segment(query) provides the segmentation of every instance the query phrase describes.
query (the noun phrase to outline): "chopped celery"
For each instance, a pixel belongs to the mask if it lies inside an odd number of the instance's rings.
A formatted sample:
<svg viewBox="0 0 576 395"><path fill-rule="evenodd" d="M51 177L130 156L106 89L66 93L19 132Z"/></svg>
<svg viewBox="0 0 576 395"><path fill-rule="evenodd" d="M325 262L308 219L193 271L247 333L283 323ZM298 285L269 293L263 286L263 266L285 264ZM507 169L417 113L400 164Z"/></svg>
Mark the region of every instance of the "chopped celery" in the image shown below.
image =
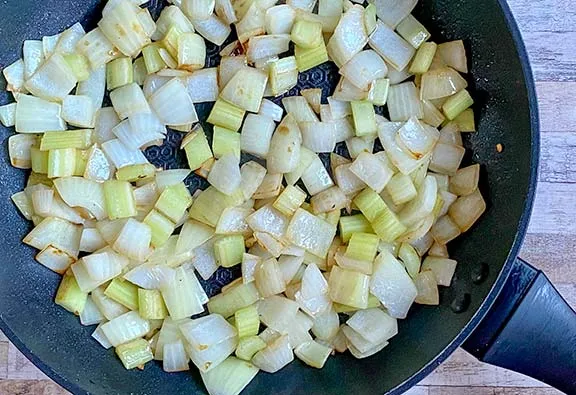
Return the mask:
<svg viewBox="0 0 576 395"><path fill-rule="evenodd" d="M368 96L368 100L372 102L373 105L380 106L384 106L387 101L390 84L390 81L387 77L382 79L378 79L372 82Z"/></svg>
<svg viewBox="0 0 576 395"><path fill-rule="evenodd" d="M88 161L89 151L87 150L81 150L77 149L76 152L76 159L74 175L77 176L83 176L85 172Z"/></svg>
<svg viewBox="0 0 576 395"><path fill-rule="evenodd" d="M349 313L354 312L360 310L356 307L348 306L343 304L337 303L333 303L333 306L336 313ZM380 307L381 306L381 302L374 295L370 294L369 294L367 307L365 308L367 309Z"/></svg>
<svg viewBox="0 0 576 395"><path fill-rule="evenodd" d="M371 188L366 188L354 198L353 202L367 219L371 222L375 220L379 215L387 209L386 205L382 198L375 192Z"/></svg>
<svg viewBox="0 0 576 395"><path fill-rule="evenodd" d="M40 145L40 150L44 151L75 148L80 149L86 149L90 147L91 143L92 130L88 129L79 130L58 132L50 132L43 135Z"/></svg>
<svg viewBox="0 0 576 395"><path fill-rule="evenodd" d="M138 300L138 287L130 282L118 278L114 278L105 290L104 294L111 299L123 305L131 310L138 311L139 307Z"/></svg>
<svg viewBox="0 0 576 395"><path fill-rule="evenodd" d="M364 16L364 22L366 29L368 35L369 35L376 29L377 23L377 9L375 5L371 3L370 3L366 6Z"/></svg>
<svg viewBox="0 0 576 395"><path fill-rule="evenodd" d="M175 223L153 208L144 219L143 222L149 226L152 232L151 244L155 247L159 247L165 244L174 231L175 229Z"/></svg>
<svg viewBox="0 0 576 395"><path fill-rule="evenodd" d="M81 291L75 278L72 274L65 274L62 279L55 298L55 303L63 307L70 312L76 315L81 315L87 300L88 294Z"/></svg>
<svg viewBox="0 0 576 395"><path fill-rule="evenodd" d="M167 67L158 50L159 49L158 44L154 43L148 45L142 49L142 52L146 68L148 74L152 74L157 72Z"/></svg>
<svg viewBox="0 0 576 395"><path fill-rule="evenodd" d="M372 227L369 221L361 213L356 215L350 216L340 217L339 225L340 235L342 242L346 243L351 239L352 234L360 232L367 233L373 233Z"/></svg>
<svg viewBox="0 0 576 395"><path fill-rule="evenodd" d="M352 259L371 262L373 261L376 255L378 248L379 243L379 239L376 235L368 233L361 233L360 232L352 234L346 252L346 256Z"/></svg>
<svg viewBox="0 0 576 395"><path fill-rule="evenodd" d="M137 215L137 212L135 200L131 185L128 181L112 180L108 180L103 183L106 207L109 219L113 220L121 218L133 217Z"/></svg>
<svg viewBox="0 0 576 395"><path fill-rule="evenodd" d="M329 56L323 40L317 47L308 49L297 46L296 45L294 51L297 65L299 71L302 72L309 70L315 67L328 61Z"/></svg>
<svg viewBox="0 0 576 395"><path fill-rule="evenodd" d="M178 46L179 38L184 32L176 25L172 25L169 29L161 42L162 46L167 50L172 57L176 59L178 56Z"/></svg>
<svg viewBox="0 0 576 395"><path fill-rule="evenodd" d="M185 137L182 143L182 147L185 150L190 169L195 170L203 166L201 165L213 157L209 144L203 129L200 126L197 130L193 131Z"/></svg>
<svg viewBox="0 0 576 395"><path fill-rule="evenodd" d="M308 365L315 368L319 369L323 368L325 363L332 352L332 348L319 343L315 341L310 341L301 344L295 348L294 352L297 357Z"/></svg>
<svg viewBox="0 0 576 395"><path fill-rule="evenodd" d="M208 122L214 125L223 127L231 130L237 132L241 127L245 112L246 111L224 100L219 98L214 105L207 121Z"/></svg>
<svg viewBox="0 0 576 395"><path fill-rule="evenodd" d="M294 43L296 45L302 48L309 49L315 48L323 43L322 28L322 24L317 22L308 21L308 20L299 19L293 24L291 32L291 39Z"/></svg>
<svg viewBox="0 0 576 395"><path fill-rule="evenodd" d="M252 305L236 311L234 315L235 320L235 324L238 334L239 338L254 336L258 334L260 325L260 320L258 312L256 305Z"/></svg>
<svg viewBox="0 0 576 395"><path fill-rule="evenodd" d="M423 43L416 53L412 61L409 71L413 74L423 74L427 72L432 64L435 55L437 50L438 45L432 42L426 42L428 43Z"/></svg>
<svg viewBox="0 0 576 395"><path fill-rule="evenodd" d="M260 297L253 281L247 284L240 284L225 292L214 296L210 299L207 305L209 312L215 314L219 314L226 318L231 317L237 310L251 305L258 301Z"/></svg>
<svg viewBox="0 0 576 395"><path fill-rule="evenodd" d="M292 185L288 185L284 190L277 198L273 203L273 207L279 211L283 214L287 216L292 216L300 206L304 203L306 198L306 194L298 188Z"/></svg>
<svg viewBox="0 0 576 395"><path fill-rule="evenodd" d="M151 164L147 163L145 164L139 164L127 166L117 170L116 174L116 178L122 181L135 182L139 180L151 177L156 173L156 168Z"/></svg>
<svg viewBox="0 0 576 395"><path fill-rule="evenodd" d="M128 57L123 57L116 59L107 64L107 68L106 72L107 76L107 89L112 90L125 85L129 84L133 82L133 70L132 59Z"/></svg>
<svg viewBox="0 0 576 395"><path fill-rule="evenodd" d="M224 267L232 267L242 262L243 255L245 252L244 237L241 235L229 235L231 236L226 236L219 239L214 243L214 250L216 258L219 264Z"/></svg>
<svg viewBox="0 0 576 395"><path fill-rule="evenodd" d="M216 227L223 211L227 208L237 206L245 201L242 190L240 189L232 195L228 196L220 192L213 187L209 187L197 196L192 205L189 212L191 218L203 223L212 227Z"/></svg>
<svg viewBox="0 0 576 395"><path fill-rule="evenodd" d="M355 129L355 133L357 137L361 137L375 135L377 134L377 127L375 115L374 105L369 101L352 101L351 104L352 111Z"/></svg>
<svg viewBox="0 0 576 395"><path fill-rule="evenodd" d="M408 15L396 28L399 35L411 44L414 48L418 48L425 42L430 38L430 34L422 24L411 15Z"/></svg>
<svg viewBox="0 0 576 395"><path fill-rule="evenodd" d="M250 336L248 337L241 337L235 352L237 357L241 359L246 361L250 361L255 354L259 351L267 347L267 343L262 340L259 336Z"/></svg>
<svg viewBox="0 0 576 395"><path fill-rule="evenodd" d="M140 57L134 61L133 66L133 81L137 83L138 85L142 86L144 83L147 76L147 71L144 59L143 57Z"/></svg>
<svg viewBox="0 0 576 395"><path fill-rule="evenodd" d="M332 301L342 304L360 309L364 309L367 308L369 296L369 289L370 277L364 274L334 266L330 272L329 283L330 294Z"/></svg>
<svg viewBox="0 0 576 395"><path fill-rule="evenodd" d="M464 111L474 104L474 101L467 90L464 89L449 98L443 105L442 109L444 113L449 120L453 120L456 118Z"/></svg>
<svg viewBox="0 0 576 395"><path fill-rule="evenodd" d="M454 122L458 125L460 132L475 132L476 130L475 120L474 115L474 111L470 108L468 108L455 118Z"/></svg>
<svg viewBox="0 0 576 395"><path fill-rule="evenodd" d="M78 54L68 54L63 56L67 64L74 74L77 80L80 82L88 80L90 76L90 65L87 58L85 56Z"/></svg>
<svg viewBox="0 0 576 395"><path fill-rule="evenodd" d="M379 213L379 214L371 223L372 227L377 235L385 242L391 242L395 240L407 230L406 228L400 221L394 212L393 212L385 205L385 210Z"/></svg>
<svg viewBox="0 0 576 395"><path fill-rule="evenodd" d="M240 142L241 134L222 127L215 126L213 132L213 137L212 150L215 158L220 158L225 154L229 152L233 153L238 157L240 157Z"/></svg>
<svg viewBox="0 0 576 395"><path fill-rule="evenodd" d="M138 299L139 313L142 318L152 320L160 319L164 319L168 316L168 312L165 305L161 292L158 290L152 290L138 289Z"/></svg>
<svg viewBox="0 0 576 395"><path fill-rule="evenodd" d="M74 148L66 148L64 149L58 149L50 150L48 156L48 168L47 172L48 178L64 177L73 176L75 171L76 165L76 153Z"/></svg>
<svg viewBox="0 0 576 395"><path fill-rule="evenodd" d="M290 56L271 62L269 68L269 85L274 96L280 95L288 91L296 85L298 80L298 67L296 58L294 56Z"/></svg>
<svg viewBox="0 0 576 395"><path fill-rule="evenodd" d="M38 147L31 147L30 151L32 171L36 173L43 174L47 174L48 170L49 156L49 152L45 151L41 151Z"/></svg>
<svg viewBox="0 0 576 395"><path fill-rule="evenodd" d="M137 339L127 343L117 346L115 350L118 356L126 369L141 368L148 362L154 359L154 357L149 342L144 339Z"/></svg>
<svg viewBox="0 0 576 395"><path fill-rule="evenodd" d="M179 222L185 211L192 203L192 198L187 187L182 183L166 187L158 199L155 205L155 208L175 223Z"/></svg>
<svg viewBox="0 0 576 395"><path fill-rule="evenodd" d="M386 186L385 190L390 196L395 205L400 205L408 202L413 199L417 196L417 191L414 185L410 176L400 173L395 174Z"/></svg>

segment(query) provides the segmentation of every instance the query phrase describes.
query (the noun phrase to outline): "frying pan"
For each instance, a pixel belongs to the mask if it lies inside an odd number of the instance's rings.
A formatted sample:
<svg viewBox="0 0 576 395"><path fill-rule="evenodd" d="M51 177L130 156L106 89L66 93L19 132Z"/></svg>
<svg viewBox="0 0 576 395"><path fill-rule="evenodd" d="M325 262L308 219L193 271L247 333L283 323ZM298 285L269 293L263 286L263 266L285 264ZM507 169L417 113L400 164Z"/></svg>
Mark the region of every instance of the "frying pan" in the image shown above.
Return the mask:
<svg viewBox="0 0 576 395"><path fill-rule="evenodd" d="M526 53L520 35L507 6L503 0L421 0L415 14L431 31L436 42L463 38L469 50L472 88L479 132L464 137L469 154L465 160L482 164L481 190L489 205L486 213L470 232L449 245L451 254L459 263L452 287L441 289L441 305L433 307L413 306L408 319L399 322L399 333L384 351L364 360L356 360L346 353L330 359L323 370L311 369L296 361L274 375L261 373L247 389L246 394L400 393L419 382L461 345L483 360L533 376L571 394L576 393L576 315L554 289L544 275L518 259L517 255L528 225L537 179L539 141L536 96ZM164 373L158 363L149 363L144 371L126 371L110 350L106 352L89 337L94 327L80 327L77 318L52 303L60 277L33 261L34 251L20 243L31 227L17 212L8 198L25 186L25 174L10 166L6 142L12 130L1 129L2 145L0 180L0 206L2 213L0 248L0 328L19 349L46 374L73 393L116 394L152 394L205 393L197 371L173 374ZM23 40L54 34L80 20L86 29L93 28L100 16L101 0L7 0L0 5L0 65L5 66L17 59ZM171 133L165 145L148 150L147 155L154 164L168 168L185 167L185 160L178 150L181 134ZM299 86L289 94L297 94L300 88L323 87L324 95L331 92L338 78L336 69L328 63L300 76ZM239 273L222 269L208 282L203 283L211 296ZM208 47L209 66L217 65L218 49ZM206 119L210 106L198 105L199 119ZM152 1L149 8L157 16L164 3ZM199 180L192 178L186 181L191 189L203 186ZM5 103L11 99L4 92L1 100ZM497 153L496 144L502 144L504 151Z"/></svg>

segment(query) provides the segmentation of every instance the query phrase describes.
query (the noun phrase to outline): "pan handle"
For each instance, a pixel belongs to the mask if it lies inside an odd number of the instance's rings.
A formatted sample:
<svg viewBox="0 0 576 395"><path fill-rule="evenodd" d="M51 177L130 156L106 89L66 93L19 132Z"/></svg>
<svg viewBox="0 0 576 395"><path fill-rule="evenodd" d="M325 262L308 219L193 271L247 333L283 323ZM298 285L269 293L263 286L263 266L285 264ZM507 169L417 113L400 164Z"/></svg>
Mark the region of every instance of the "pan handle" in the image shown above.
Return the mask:
<svg viewBox="0 0 576 395"><path fill-rule="evenodd" d="M568 394L576 394L576 314L553 286L544 274L518 258L504 288L483 320L463 345L464 349L482 361L527 375L546 383Z"/></svg>

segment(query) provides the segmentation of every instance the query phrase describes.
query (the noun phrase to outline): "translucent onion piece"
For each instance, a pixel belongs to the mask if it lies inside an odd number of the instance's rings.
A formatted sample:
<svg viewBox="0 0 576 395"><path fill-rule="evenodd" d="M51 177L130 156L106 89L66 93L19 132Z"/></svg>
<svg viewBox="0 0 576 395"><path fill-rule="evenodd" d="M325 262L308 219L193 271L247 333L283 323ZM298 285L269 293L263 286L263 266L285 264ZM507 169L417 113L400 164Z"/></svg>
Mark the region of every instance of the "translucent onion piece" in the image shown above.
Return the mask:
<svg viewBox="0 0 576 395"><path fill-rule="evenodd" d="M117 139L113 139L102 144L102 149L108 158L117 169L124 168L122 167L138 164L149 163L143 153L139 150L132 150L127 147Z"/></svg>
<svg viewBox="0 0 576 395"><path fill-rule="evenodd" d="M345 78L358 88L364 91L368 90L372 81L386 77L388 70L387 66L380 56L374 50L366 50L358 53L347 63L339 71Z"/></svg>
<svg viewBox="0 0 576 395"><path fill-rule="evenodd" d="M106 337L114 347L143 336L149 331L150 325L148 321L142 319L137 312L128 312L102 325L101 329Z"/></svg>
<svg viewBox="0 0 576 395"><path fill-rule="evenodd" d="M355 313L346 323L349 327L353 329L360 335L373 344L378 344L390 339L398 333L397 320L378 308L371 308L373 309L362 310Z"/></svg>
<svg viewBox="0 0 576 395"><path fill-rule="evenodd" d="M231 33L230 27L215 15L213 13L208 19L200 21L196 20L193 22L197 32L207 40L218 46L222 45Z"/></svg>
<svg viewBox="0 0 576 395"><path fill-rule="evenodd" d="M113 245L113 249L131 259L142 262L151 254L150 244L151 238L151 230L149 226L131 218L130 218L123 227Z"/></svg>
<svg viewBox="0 0 576 395"><path fill-rule="evenodd" d="M258 374L258 368L248 362L233 357L229 357L215 368L208 372L201 372L201 376L204 384L207 390L210 395L239 395L242 391L252 380Z"/></svg>
<svg viewBox="0 0 576 395"><path fill-rule="evenodd" d="M393 29L389 27L381 21L378 21L376 29L370 37L369 42L370 47L376 51L381 56L394 68L398 71L405 69L408 65L415 53L415 49L399 35L395 33Z"/></svg>
<svg viewBox="0 0 576 395"><path fill-rule="evenodd" d="M288 335L283 335L269 344L267 348L258 352L253 358L252 362L263 371L270 373L274 373L280 370L294 360L294 357Z"/></svg>
<svg viewBox="0 0 576 395"><path fill-rule="evenodd" d="M450 96L464 89L468 86L467 82L458 72L451 68L447 67L429 71L422 76L421 87L421 98L429 100L443 98Z"/></svg>
<svg viewBox="0 0 576 395"><path fill-rule="evenodd" d="M315 154L310 164L303 172L301 176L303 182L309 194L313 196L333 186L334 184L321 159Z"/></svg>
<svg viewBox="0 0 576 395"><path fill-rule="evenodd" d="M275 124L272 119L264 115L248 114L244 122L241 134L241 150L261 158L267 158L273 133L275 129Z"/></svg>
<svg viewBox="0 0 576 395"><path fill-rule="evenodd" d="M413 226L433 211L437 198L437 183L435 178L431 176L427 176L422 185L418 190L418 196L407 204L399 213L399 220L405 225L409 227Z"/></svg>
<svg viewBox="0 0 576 395"><path fill-rule="evenodd" d="M398 137L402 145L408 149L411 153L417 157L420 157L433 149L441 134L434 128L420 123L416 117L411 117L398 132Z"/></svg>
<svg viewBox="0 0 576 395"><path fill-rule="evenodd" d="M116 89L110 93L110 98L114 108L120 119L124 119L141 112L149 113L151 111L145 96L141 88L135 83L131 83Z"/></svg>
<svg viewBox="0 0 576 395"><path fill-rule="evenodd" d="M267 168L270 173L288 173L294 171L298 163L300 156L300 148L302 141L301 132L293 116L289 114L284 119L277 129L271 140L267 164Z"/></svg>
<svg viewBox="0 0 576 395"><path fill-rule="evenodd" d="M184 80L184 84L186 85L189 95L193 103L215 102L217 100L219 91L218 80L218 68L208 68L206 69L198 70Z"/></svg>
<svg viewBox="0 0 576 395"><path fill-rule="evenodd" d="M72 207L80 207L86 209L95 217L99 220L106 218L107 214L105 208L104 195L102 187L100 183L79 177L65 177L54 180L54 184L58 193L67 204Z"/></svg>
<svg viewBox="0 0 576 395"><path fill-rule="evenodd" d="M299 125L302 136L303 145L312 151L318 153L328 153L334 151L336 144L336 123L332 122L301 122Z"/></svg>
<svg viewBox="0 0 576 395"><path fill-rule="evenodd" d="M34 95L50 101L62 101L74 88L78 82L74 74L61 54L55 53L40 66L33 76L25 82L26 89Z"/></svg>
<svg viewBox="0 0 576 395"><path fill-rule="evenodd" d="M161 286L161 291L167 308L172 318L176 320L187 318L193 315L198 314L204 311L203 304L207 302L208 298L194 274L187 271L182 267L176 269L175 275Z"/></svg>
<svg viewBox="0 0 576 395"><path fill-rule="evenodd" d="M412 81L396 85L390 86L388 97L388 107L391 121L407 121L411 116L420 119L424 116L423 107L418 95L418 90Z"/></svg>
<svg viewBox="0 0 576 395"><path fill-rule="evenodd" d="M173 343L164 344L163 353L163 370L166 372L176 372L185 371L189 370L189 359L186 350L182 341L178 340L177 342Z"/></svg>
<svg viewBox="0 0 576 395"><path fill-rule="evenodd" d="M332 302L329 296L328 283L318 268L315 264L309 264L306 269L303 276L300 289L295 295L295 299L303 310L314 317L321 314L330 309Z"/></svg>
<svg viewBox="0 0 576 395"><path fill-rule="evenodd" d="M24 78L27 79L31 77L40 66L44 59L43 46L42 41L38 40L26 40L23 44L23 50L24 72Z"/></svg>
<svg viewBox="0 0 576 395"><path fill-rule="evenodd" d="M48 131L61 131L66 129L66 125L61 116L61 105L28 95L20 94L18 97L15 116L15 127L17 132L22 133L36 133Z"/></svg>
<svg viewBox="0 0 576 395"><path fill-rule="evenodd" d="M135 57L146 44L150 43L150 39L146 34L136 10L140 9L127 2L120 2L113 8L99 21L98 25L102 32L114 46L120 50L125 56Z"/></svg>
<svg viewBox="0 0 576 395"><path fill-rule="evenodd" d="M23 240L24 243L40 250L44 249L50 245L65 252L71 256L78 257L82 227L58 218L45 218L42 222L31 231Z"/></svg>
<svg viewBox="0 0 576 395"><path fill-rule="evenodd" d="M452 219L460 228L463 233L470 229L475 222L479 219L486 209L486 204L479 190L477 188L472 194L458 198L450 207L449 214Z"/></svg>
<svg viewBox="0 0 576 395"><path fill-rule="evenodd" d="M362 152L349 168L350 171L376 192L380 193L389 182L393 175L393 171L383 162L374 155L366 152Z"/></svg>
<svg viewBox="0 0 576 395"><path fill-rule="evenodd" d="M3 74L7 82L7 90L13 92L18 92L25 93L28 91L24 87L24 69L25 67L23 59L20 59L3 69Z"/></svg>
<svg viewBox="0 0 576 395"><path fill-rule="evenodd" d="M392 28L394 28L405 18L410 14L417 4L417 0L374 0L372 3L376 6L377 16L385 23Z"/></svg>
<svg viewBox="0 0 576 395"><path fill-rule="evenodd" d="M338 67L342 67L359 52L361 51L368 41L368 37L364 23L364 10L362 6L355 5L348 10L341 18L330 40L327 45L328 52L331 59L335 62Z"/></svg>
<svg viewBox="0 0 576 395"><path fill-rule="evenodd" d="M208 176L208 182L218 190L228 196L232 194L240 187L241 177L239 163L239 158L233 153L228 153L215 162Z"/></svg>
<svg viewBox="0 0 576 395"><path fill-rule="evenodd" d="M23 134L18 134L9 137L8 142L8 147L10 162L14 167L22 169L29 169L32 167L31 154L31 147L37 145L38 141L37 137L33 135Z"/></svg>
<svg viewBox="0 0 576 395"><path fill-rule="evenodd" d="M163 9L156 23L156 30L152 36L151 35L152 40L157 41L163 39L165 35L172 26L175 26L181 33L194 32L194 28L191 22L186 15L182 12L180 8L174 5L171 5Z"/></svg>
<svg viewBox="0 0 576 395"><path fill-rule="evenodd" d="M226 85L220 93L221 98L245 110L252 112L258 112L268 79L267 74L255 68L244 67L239 70Z"/></svg>
<svg viewBox="0 0 576 395"><path fill-rule="evenodd" d="M198 118L192 101L184 84L179 79L174 78L153 94L150 98L150 106L156 113L162 122L169 125L179 125L197 122Z"/></svg>
<svg viewBox="0 0 576 395"><path fill-rule="evenodd" d="M426 270L428 271L423 271L416 275L414 282L416 287L418 291L418 295L414 302L419 304L430 305L439 305L439 294L437 281L435 275L431 270Z"/></svg>
<svg viewBox="0 0 576 395"><path fill-rule="evenodd" d="M286 238L294 244L319 257L324 257L326 256L336 232L336 228L330 224L302 209L298 209L292 218L286 232Z"/></svg>
<svg viewBox="0 0 576 395"><path fill-rule="evenodd" d="M287 34L272 34L268 35L251 37L248 44L248 49L246 53L247 59L251 62L272 57L288 51L290 40L290 36Z"/></svg>

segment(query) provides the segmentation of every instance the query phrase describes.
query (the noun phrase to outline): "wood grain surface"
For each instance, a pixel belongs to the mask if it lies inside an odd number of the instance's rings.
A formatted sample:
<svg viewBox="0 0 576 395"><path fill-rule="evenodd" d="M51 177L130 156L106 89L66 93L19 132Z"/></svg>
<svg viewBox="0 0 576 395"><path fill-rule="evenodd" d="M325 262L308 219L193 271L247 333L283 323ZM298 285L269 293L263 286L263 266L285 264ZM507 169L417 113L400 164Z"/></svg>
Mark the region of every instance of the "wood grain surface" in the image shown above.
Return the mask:
<svg viewBox="0 0 576 395"><path fill-rule="evenodd" d="M535 266L544 270L572 306L576 307L576 185L576 90L576 10L573 0L508 0L509 4L521 29L530 56L537 85L542 129L542 159L537 196L528 235L520 255ZM409 395L555 395L561 393L537 381L515 373L481 363L463 351L459 349L453 356L416 387L409 391ZM0 332L0 395L57 395L68 394L32 365Z"/></svg>

